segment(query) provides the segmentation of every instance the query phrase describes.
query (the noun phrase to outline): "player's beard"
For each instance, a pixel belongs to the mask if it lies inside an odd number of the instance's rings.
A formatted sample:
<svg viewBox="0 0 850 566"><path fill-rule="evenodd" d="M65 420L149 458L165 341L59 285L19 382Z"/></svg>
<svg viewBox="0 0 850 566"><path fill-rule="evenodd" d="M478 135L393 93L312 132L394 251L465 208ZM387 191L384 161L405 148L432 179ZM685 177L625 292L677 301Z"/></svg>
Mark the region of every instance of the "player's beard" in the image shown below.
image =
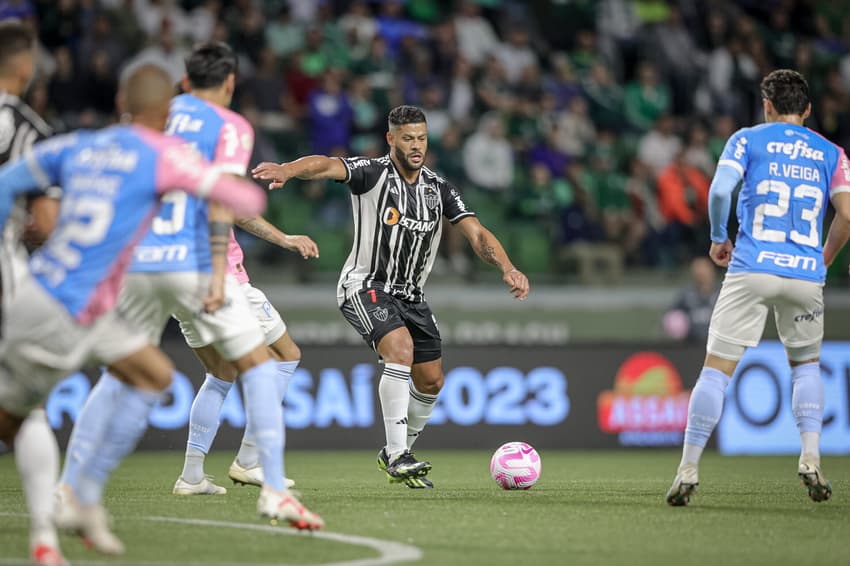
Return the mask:
<svg viewBox="0 0 850 566"><path fill-rule="evenodd" d="M401 166L408 171L413 172L419 171L424 164L424 160L425 156L424 152L420 152L422 157L420 163L417 165L409 161L407 157L397 146L394 150L394 155L396 159Z"/></svg>

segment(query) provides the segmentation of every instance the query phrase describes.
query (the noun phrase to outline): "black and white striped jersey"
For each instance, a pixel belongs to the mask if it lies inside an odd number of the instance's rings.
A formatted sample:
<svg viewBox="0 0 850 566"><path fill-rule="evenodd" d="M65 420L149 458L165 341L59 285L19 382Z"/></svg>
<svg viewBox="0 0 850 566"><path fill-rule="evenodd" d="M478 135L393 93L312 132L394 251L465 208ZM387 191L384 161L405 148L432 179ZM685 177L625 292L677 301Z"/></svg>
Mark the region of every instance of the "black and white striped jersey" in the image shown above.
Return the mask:
<svg viewBox="0 0 850 566"><path fill-rule="evenodd" d="M443 217L453 224L475 214L467 208L457 188L426 167L422 168L416 184L408 184L399 173L388 155L375 159L361 157L341 158L348 172L345 182L351 190L354 225L354 240L351 252L341 272L338 289L338 301L340 305L355 292L370 288L380 289L389 294L407 301L418 302L424 299L422 288L431 270L440 244Z"/></svg>
<svg viewBox="0 0 850 566"><path fill-rule="evenodd" d="M0 91L0 166L24 155L32 149L33 144L52 135L52 129L25 103L16 96ZM20 240L27 218L28 195L18 197L15 205L0 234L0 292L5 287L7 301L15 283L26 268L27 253Z"/></svg>

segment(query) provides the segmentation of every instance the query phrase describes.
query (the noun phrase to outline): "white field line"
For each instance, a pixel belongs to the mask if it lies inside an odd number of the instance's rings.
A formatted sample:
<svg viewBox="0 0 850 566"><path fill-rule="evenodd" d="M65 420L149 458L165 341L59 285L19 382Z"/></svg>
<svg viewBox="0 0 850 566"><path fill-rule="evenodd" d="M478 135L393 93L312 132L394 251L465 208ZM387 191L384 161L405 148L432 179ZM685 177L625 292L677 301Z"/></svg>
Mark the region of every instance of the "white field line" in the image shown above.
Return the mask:
<svg viewBox="0 0 850 566"><path fill-rule="evenodd" d="M323 563L316 566L383 566L420 560L423 554L420 548L408 544L362 536L324 531L305 532L285 527L257 524L199 519L153 516L121 517L120 521L139 520L154 522L182 524L200 526L257 531L277 535L296 536L321 539L370 548L379 553L378 557ZM162 566L166 565L185 566L244 566L246 562L218 562L206 560L195 562L161 560L163 561L125 561L110 559L108 560L74 560L72 564L97 566L105 564L132 566ZM0 565L27 565L31 563L28 559L0 557ZM1 517L27 517L26 513L0 513ZM267 564L250 562L250 566L287 566L282 563Z"/></svg>

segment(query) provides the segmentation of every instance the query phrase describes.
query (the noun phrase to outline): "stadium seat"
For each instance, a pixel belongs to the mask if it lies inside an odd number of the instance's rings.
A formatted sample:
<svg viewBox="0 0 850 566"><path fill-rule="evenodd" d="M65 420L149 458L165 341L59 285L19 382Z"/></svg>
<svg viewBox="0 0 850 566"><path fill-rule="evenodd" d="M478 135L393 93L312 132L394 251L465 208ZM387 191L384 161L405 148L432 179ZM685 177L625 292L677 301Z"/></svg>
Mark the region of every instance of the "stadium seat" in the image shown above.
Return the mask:
<svg viewBox="0 0 850 566"><path fill-rule="evenodd" d="M622 250L615 244L590 242L578 242L562 247L557 256L558 272L576 272L581 282L590 285L619 283L623 280L624 260Z"/></svg>
<svg viewBox="0 0 850 566"><path fill-rule="evenodd" d="M526 273L544 273L550 270L552 263L552 256L551 237L545 228L531 224L517 224L510 227L509 252L513 261L519 269Z"/></svg>

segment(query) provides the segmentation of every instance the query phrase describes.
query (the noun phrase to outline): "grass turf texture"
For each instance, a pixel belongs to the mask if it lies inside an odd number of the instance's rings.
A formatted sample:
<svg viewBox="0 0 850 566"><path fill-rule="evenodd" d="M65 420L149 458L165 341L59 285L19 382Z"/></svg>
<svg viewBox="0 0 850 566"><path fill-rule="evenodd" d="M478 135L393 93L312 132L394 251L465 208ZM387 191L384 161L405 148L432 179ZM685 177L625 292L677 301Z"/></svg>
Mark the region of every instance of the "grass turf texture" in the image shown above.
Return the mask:
<svg viewBox="0 0 850 566"><path fill-rule="evenodd" d="M401 485L389 485L375 466L373 452L291 452L287 459L287 473L296 480L304 501L325 518L329 531L398 541L418 546L425 554L419 564L442 565L682 564L697 565L847 564L850 559L850 459L833 457L824 459L824 470L835 491L832 501L816 504L810 501L796 476L796 457L758 458L706 456L701 469L701 489L688 508L670 508L662 501L679 461L677 452L542 452L542 478L531 491L506 492L497 487L488 474L489 451L422 451L418 456L433 461L435 490L411 490ZM220 564L317 564L375 557L374 550L332 541L216 527L150 522L140 517L165 516L263 524L255 514L256 488L231 486L225 475L232 453L211 454L206 470L229 488L226 496L178 497L169 494L183 461L179 453L142 453L131 456L115 474L107 492L108 506L116 520L116 531L129 547L124 561ZM27 556L27 522L23 516L0 515L0 564ZM0 513L24 513L25 507L12 457L0 457ZM102 560L71 537L62 536L63 548L69 559Z"/></svg>

